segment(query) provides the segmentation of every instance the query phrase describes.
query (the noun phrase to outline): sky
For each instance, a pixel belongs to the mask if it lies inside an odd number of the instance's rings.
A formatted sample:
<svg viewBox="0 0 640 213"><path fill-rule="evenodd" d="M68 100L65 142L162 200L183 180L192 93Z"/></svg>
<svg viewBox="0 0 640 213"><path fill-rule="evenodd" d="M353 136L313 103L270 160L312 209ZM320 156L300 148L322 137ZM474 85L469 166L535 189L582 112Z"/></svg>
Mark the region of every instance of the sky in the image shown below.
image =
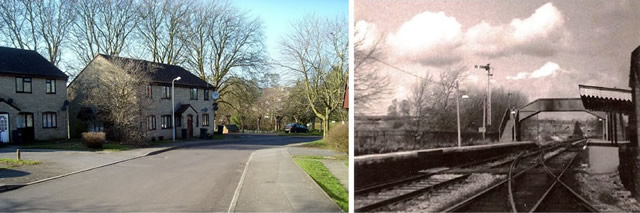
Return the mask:
<svg viewBox="0 0 640 213"><path fill-rule="evenodd" d="M271 58L277 59L280 54L280 44L281 38L289 33L289 29L293 23L310 15L329 18L342 17L348 20L349 4L348 0L272 0L268 1L262 0L235 0L231 3L242 9L249 10L249 14L253 16L257 16L261 18L264 24L264 33L266 37L265 43L267 51ZM279 70L275 68L277 72Z"/></svg>
<svg viewBox="0 0 640 213"><path fill-rule="evenodd" d="M394 1L387 0L371 1L356 0L354 11L355 38L364 39L364 48L368 48L376 39L381 39L382 60L414 75L408 74L385 65L378 65L381 76L387 76L392 86L391 95L378 102L381 107L373 107L367 114L383 114L393 98L406 99L418 78L412 75L423 76L427 74L434 76L446 69L462 66L467 68L467 77L461 81L461 89L472 87L486 87L486 70L474 69L474 65L492 64L493 69L492 87L502 87L523 92L532 101L539 98L556 98L579 97L578 84L623 88L627 89L631 51L640 45L640 5L640 1L603 1L589 0L581 1L517 0L484 0L468 1L464 0Z"/></svg>

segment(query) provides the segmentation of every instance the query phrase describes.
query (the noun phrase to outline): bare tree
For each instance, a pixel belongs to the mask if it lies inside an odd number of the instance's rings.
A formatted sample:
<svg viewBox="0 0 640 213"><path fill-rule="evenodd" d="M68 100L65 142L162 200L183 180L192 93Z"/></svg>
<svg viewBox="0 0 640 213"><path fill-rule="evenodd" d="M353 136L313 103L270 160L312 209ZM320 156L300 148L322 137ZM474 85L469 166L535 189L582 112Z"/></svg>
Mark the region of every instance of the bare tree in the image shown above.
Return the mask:
<svg viewBox="0 0 640 213"><path fill-rule="evenodd" d="M151 99L145 98L146 92L146 87L151 81L150 75L156 70L152 66L144 66L137 62L121 59L114 59L112 64L116 65L111 69L106 69L94 78L89 79L87 83L83 85L88 94L84 104L95 106L98 112L99 118L105 122L113 124L115 138L119 138L123 142L138 145L144 145L144 134L146 130L144 123L145 117L142 113L151 103Z"/></svg>
<svg viewBox="0 0 640 213"><path fill-rule="evenodd" d="M167 64L178 64L184 62L184 55L186 51L186 42L187 34L186 27L191 10L189 9L193 4L189 1L157 0L143 0L139 9L139 14L141 18L140 24L138 24L138 33L143 40L145 48L151 53L152 61Z"/></svg>
<svg viewBox="0 0 640 213"><path fill-rule="evenodd" d="M98 53L117 56L127 47L130 34L135 30L135 26L139 23L140 19L138 15L138 5L135 0L109 0L105 1L89 0L79 0L75 5L74 13L78 14L78 19L74 24L72 35L72 43L71 48L79 59L81 64L86 64L95 57Z"/></svg>
<svg viewBox="0 0 640 213"><path fill-rule="evenodd" d="M381 75L377 61L382 54L381 47L384 36L377 36L372 44L367 44L367 38L374 35L368 35L369 32L361 32L356 29L354 37L362 39L354 41L354 84L354 90L355 94L354 99L357 111L356 114L363 114L367 110L378 100L388 95L389 95L389 81L385 76Z"/></svg>
<svg viewBox="0 0 640 213"><path fill-rule="evenodd" d="M263 29L263 24L259 18L249 16L246 11L242 11L225 2L214 1L195 6L199 7L191 16L188 33L191 37L187 38L190 51L187 58L187 63L199 77L209 82L215 87L222 97L218 102L220 103L229 104L224 98L229 91L229 86L238 81L231 81L232 77L238 77L249 78L254 70L262 70L266 63Z"/></svg>
<svg viewBox="0 0 640 213"><path fill-rule="evenodd" d="M36 21L35 16L36 16L32 2L24 0L2 0L0 7L0 18L5 26L2 30L3 35L9 40L5 41L17 48L35 50L38 48L38 40Z"/></svg>
<svg viewBox="0 0 640 213"><path fill-rule="evenodd" d="M322 20L316 17L310 16L293 24L290 34L284 37L281 42L283 58L279 65L295 73L299 74L300 78L300 82L304 85L304 92L308 105L317 117L323 121L323 133L325 137L329 129L329 120L330 116L342 103L344 84L346 79L348 58L348 44L347 24L345 24L343 19L328 20Z"/></svg>
<svg viewBox="0 0 640 213"><path fill-rule="evenodd" d="M41 51L45 53L51 63L57 66L61 59L60 57L63 44L69 34L71 25L75 20L75 16L72 5L75 1L65 1L43 0L39 1L23 0L2 0L2 4L0 4L0 21L4 27L0 30L5 37L9 39L8 43L12 46L17 48ZM40 45L44 42L44 48Z"/></svg>

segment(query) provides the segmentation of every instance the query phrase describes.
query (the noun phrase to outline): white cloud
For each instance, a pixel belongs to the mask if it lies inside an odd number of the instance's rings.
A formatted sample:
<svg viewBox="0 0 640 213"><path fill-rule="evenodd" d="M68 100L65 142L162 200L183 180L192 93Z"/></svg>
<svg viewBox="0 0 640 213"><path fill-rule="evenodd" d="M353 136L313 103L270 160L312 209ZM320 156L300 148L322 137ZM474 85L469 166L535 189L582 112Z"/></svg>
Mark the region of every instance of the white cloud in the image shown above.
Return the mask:
<svg viewBox="0 0 640 213"><path fill-rule="evenodd" d="M540 56L549 56L554 54L561 48L568 47L569 34L564 25L564 17L560 10L555 7L552 3L547 3L539 8L530 16L524 19L515 18L508 24L493 26L484 21L470 28L465 34L465 49L480 55L491 56L500 56L519 53L524 54Z"/></svg>
<svg viewBox="0 0 640 213"><path fill-rule="evenodd" d="M463 44L463 36L461 24L453 17L448 16L443 12L434 13L432 12L424 12L415 16L410 20L404 23L397 32L389 35L387 43L392 49L392 52L398 57L423 64L450 64L460 60L461 56L453 50Z"/></svg>
<svg viewBox="0 0 640 213"><path fill-rule="evenodd" d="M372 23L362 20L361 20L356 23L355 27L354 38L355 42L361 42L355 47L361 50L365 50L373 47L377 41L381 37L376 24Z"/></svg>
<svg viewBox="0 0 640 213"><path fill-rule="evenodd" d="M556 63L552 62L548 62L543 65L543 66L536 70L530 73L528 72L520 72L514 76L511 76L505 77L509 80L533 79L538 78L543 78L549 76L553 76L558 72L566 72Z"/></svg>

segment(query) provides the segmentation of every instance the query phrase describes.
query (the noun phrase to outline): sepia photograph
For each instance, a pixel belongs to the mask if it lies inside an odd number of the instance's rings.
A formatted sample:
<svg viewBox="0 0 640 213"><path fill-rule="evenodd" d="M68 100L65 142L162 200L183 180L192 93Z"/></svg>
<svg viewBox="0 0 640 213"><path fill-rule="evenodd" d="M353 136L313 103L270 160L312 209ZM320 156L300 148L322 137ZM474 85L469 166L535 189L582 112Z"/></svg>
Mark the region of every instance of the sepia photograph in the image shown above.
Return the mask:
<svg viewBox="0 0 640 213"><path fill-rule="evenodd" d="M349 1L237 0L0 0L0 212L344 212L349 212L349 128L347 82L349 70Z"/></svg>
<svg viewBox="0 0 640 213"><path fill-rule="evenodd" d="M353 8L352 37L354 56L353 91L354 125L353 158L354 212L640 212L640 180L638 138L640 83L636 82L640 75L640 1L626 1L482 0L474 1L452 0L354 0Z"/></svg>

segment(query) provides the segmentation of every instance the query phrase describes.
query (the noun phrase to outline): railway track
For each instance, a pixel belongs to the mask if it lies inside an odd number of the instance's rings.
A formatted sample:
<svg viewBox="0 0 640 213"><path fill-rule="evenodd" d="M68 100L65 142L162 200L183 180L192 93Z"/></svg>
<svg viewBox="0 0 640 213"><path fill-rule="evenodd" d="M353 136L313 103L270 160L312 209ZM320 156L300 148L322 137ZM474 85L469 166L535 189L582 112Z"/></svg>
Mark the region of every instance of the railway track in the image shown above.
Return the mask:
<svg viewBox="0 0 640 213"><path fill-rule="evenodd" d="M498 183L460 202L445 210L447 212L597 212L597 210L562 181L564 175L573 163L578 154L575 150L569 147L563 147L550 152L541 152L539 155L526 157L520 156L512 162L509 172L509 178Z"/></svg>
<svg viewBox="0 0 640 213"><path fill-rule="evenodd" d="M499 159L499 157L494 158L472 164L467 164L460 167L446 170L434 175L425 174L381 185L362 189L355 192L355 212L386 211L406 211L406 205L392 205L411 200L426 193L439 194L447 194L452 188L456 188L456 184L462 185L467 183L466 180L472 173L461 172L466 168L471 168L490 161L494 161ZM534 155L556 147L544 147L530 152L520 154L530 160ZM497 168L507 166L514 160L504 160L490 166L489 168ZM535 164L535 160L527 163L531 164ZM523 163L518 165L521 167L526 164ZM507 156L500 156L504 158Z"/></svg>

